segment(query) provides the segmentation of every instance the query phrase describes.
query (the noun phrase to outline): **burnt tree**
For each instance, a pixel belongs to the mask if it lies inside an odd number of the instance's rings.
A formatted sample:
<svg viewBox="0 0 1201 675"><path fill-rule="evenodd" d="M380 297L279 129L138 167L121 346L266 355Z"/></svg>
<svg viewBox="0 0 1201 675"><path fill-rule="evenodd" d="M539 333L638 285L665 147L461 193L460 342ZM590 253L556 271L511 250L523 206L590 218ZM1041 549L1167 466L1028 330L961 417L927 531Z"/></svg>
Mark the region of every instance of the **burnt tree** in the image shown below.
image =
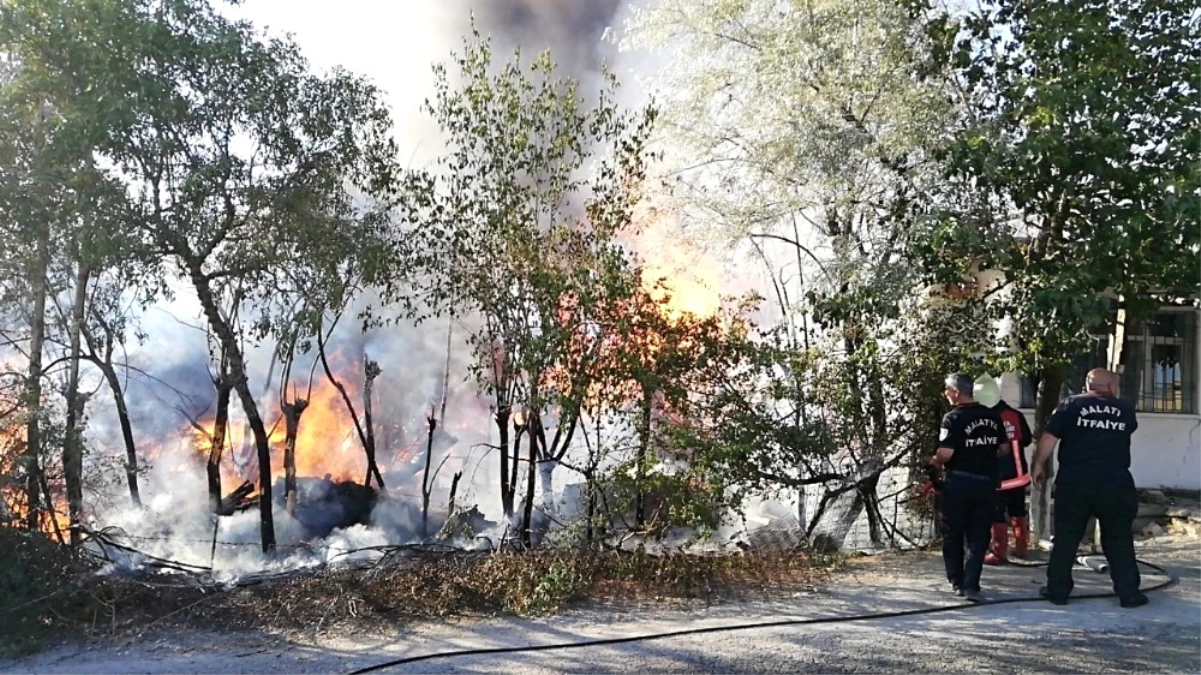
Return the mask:
<svg viewBox="0 0 1201 675"><path fill-rule="evenodd" d="M385 489L384 482L377 463L376 446L372 408L374 382L382 373L378 363L369 359L365 353L363 358L364 380L363 405L363 430L365 437L363 442L368 464L364 485L370 486L370 478L374 476L381 491Z"/></svg>
<svg viewBox="0 0 1201 675"><path fill-rule="evenodd" d="M421 489L422 505L421 537L428 537L428 514L433 485L432 466L435 432L438 426L438 421L432 409L427 418L428 435L424 471L422 477L422 485Z"/></svg>
<svg viewBox="0 0 1201 675"><path fill-rule="evenodd" d="M319 322L316 332L318 351L318 359L329 382L335 387L350 415L368 463L364 486L370 486L371 476L375 476L380 491L386 493L386 487L376 463L373 431L369 434L346 388L334 373L328 358L326 344L341 315L335 317L327 331L323 330ZM381 372L378 365L364 357L365 393L365 401L370 401L374 379L379 376Z"/></svg>
<svg viewBox="0 0 1201 675"><path fill-rule="evenodd" d="M285 447L284 451L285 491L285 506L288 514L294 514L297 503L296 463L296 445L300 420L303 413L308 406L308 400L293 397L290 401L286 399L281 401L281 409L285 422Z"/></svg>

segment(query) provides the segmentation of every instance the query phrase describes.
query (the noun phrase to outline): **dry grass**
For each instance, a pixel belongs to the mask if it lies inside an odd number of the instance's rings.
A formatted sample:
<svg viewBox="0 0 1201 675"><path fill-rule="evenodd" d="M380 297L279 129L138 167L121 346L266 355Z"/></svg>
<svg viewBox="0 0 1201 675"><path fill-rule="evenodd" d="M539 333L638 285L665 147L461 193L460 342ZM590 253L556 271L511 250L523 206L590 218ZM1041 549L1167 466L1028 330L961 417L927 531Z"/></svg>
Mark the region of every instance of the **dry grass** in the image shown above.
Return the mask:
<svg viewBox="0 0 1201 675"><path fill-rule="evenodd" d="M54 558L60 562L34 585L51 594L42 599L35 588L0 598L0 642L8 642L8 651L35 649L43 638L114 634L151 628L178 627L320 632L450 616L533 615L553 613L580 602L655 603L683 600L724 601L813 586L829 573L834 560L801 554L653 555L642 553L549 550L499 553L431 552L391 557L370 569L302 573L229 590L183 585L168 586L90 575L61 548L39 546L37 559Z"/></svg>

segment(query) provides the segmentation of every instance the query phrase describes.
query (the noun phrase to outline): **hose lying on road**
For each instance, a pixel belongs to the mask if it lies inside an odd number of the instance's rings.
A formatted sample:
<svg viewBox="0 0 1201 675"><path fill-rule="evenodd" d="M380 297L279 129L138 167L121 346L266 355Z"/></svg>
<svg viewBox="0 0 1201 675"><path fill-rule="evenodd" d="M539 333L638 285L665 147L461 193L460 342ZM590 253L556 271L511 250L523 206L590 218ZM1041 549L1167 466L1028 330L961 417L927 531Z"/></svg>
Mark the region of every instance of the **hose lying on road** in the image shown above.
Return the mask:
<svg viewBox="0 0 1201 675"><path fill-rule="evenodd" d="M470 649L442 652L399 658L351 671L350 675L358 675L382 670L396 666L437 659L465 656L546 651L603 646L705 634L790 626L843 623L905 617L959 611L987 606L1047 601L1040 597L1020 597L968 602L955 605L833 617L779 620L759 623L730 624L632 636L586 640L577 642L537 645ZM1177 583L1178 578L1162 567L1139 559L1140 564L1167 578L1163 581L1141 590L1152 593ZM1073 595L1072 600L1115 598L1116 594L1110 592ZM1022 563L1014 566L1039 567L1046 563Z"/></svg>

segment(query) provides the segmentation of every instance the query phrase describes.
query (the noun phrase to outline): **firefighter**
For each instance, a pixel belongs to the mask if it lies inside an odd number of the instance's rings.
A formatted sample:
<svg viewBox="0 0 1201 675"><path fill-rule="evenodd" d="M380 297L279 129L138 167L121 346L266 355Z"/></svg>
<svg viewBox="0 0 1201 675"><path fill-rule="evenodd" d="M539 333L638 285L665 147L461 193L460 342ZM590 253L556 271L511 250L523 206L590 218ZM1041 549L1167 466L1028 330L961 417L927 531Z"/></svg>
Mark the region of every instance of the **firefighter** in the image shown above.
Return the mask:
<svg viewBox="0 0 1201 675"><path fill-rule="evenodd" d="M980 579L995 510L996 491L998 484L998 456L1008 451L1003 423L995 413L973 399L973 380L965 374L957 373L946 377L944 391L947 400L955 407L942 419L936 453L931 462L934 466L944 468L946 473L940 495L944 562L948 579L955 593L975 602L981 599ZM965 540L968 552L965 558Z"/></svg>
<svg viewBox="0 0 1201 675"><path fill-rule="evenodd" d="M1032 433L1024 415L1010 406L1001 397L1000 387L992 377L986 374L976 380L973 394L977 401L989 408L1001 418L1009 445L1009 451L998 460L1000 486L997 492L997 506L991 533L990 551L985 558L985 564L998 565L1007 562L1009 549L1008 534L1009 524L1013 527L1015 542L1014 556L1023 559L1028 554L1029 534L1026 497L1030 479L1025 450L1032 442Z"/></svg>
<svg viewBox="0 0 1201 675"><path fill-rule="evenodd" d="M1056 408L1039 440L1033 463L1033 479L1040 486L1045 483L1052 454L1059 443L1059 463L1054 492L1054 539L1047 571L1047 584L1039 593L1055 605L1065 605L1073 588L1072 567L1089 518L1095 516L1101 529L1101 540L1115 592L1123 609L1146 605L1149 599L1140 590L1141 581L1133 547L1133 523L1139 507L1134 482L1129 470L1131 437L1138 427L1134 405L1117 397L1116 376L1107 369L1094 369L1088 373L1083 393L1066 399Z"/></svg>

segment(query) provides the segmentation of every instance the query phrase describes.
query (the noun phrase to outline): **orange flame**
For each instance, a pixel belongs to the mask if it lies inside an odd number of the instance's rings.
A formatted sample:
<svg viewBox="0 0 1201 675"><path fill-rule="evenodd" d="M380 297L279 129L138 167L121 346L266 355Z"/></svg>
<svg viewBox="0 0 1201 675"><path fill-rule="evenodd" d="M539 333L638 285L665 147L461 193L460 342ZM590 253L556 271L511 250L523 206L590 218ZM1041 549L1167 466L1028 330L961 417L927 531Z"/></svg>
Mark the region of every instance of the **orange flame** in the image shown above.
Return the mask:
<svg viewBox="0 0 1201 675"><path fill-rule="evenodd" d="M22 461L26 446L26 427L17 420L6 420L7 424L0 428L0 477L14 476L18 463ZM45 534L65 537L70 525L66 500L61 490L55 491L55 486L47 479L47 484L51 489L52 506L48 510L43 503L38 518L38 529ZM23 485L14 484L0 485L0 516L16 524L23 524L29 511L28 496ZM40 494L39 501L46 499L45 494Z"/></svg>
<svg viewBox="0 0 1201 675"><path fill-rule="evenodd" d="M606 366L634 359L645 367L652 366L670 339L678 342L670 346L687 351L701 333L715 329L727 331L731 325L720 289L724 280L719 263L705 254L685 237L673 212L657 206L654 197L636 206L633 225L622 237L633 247L640 272L641 292L620 306L604 308L580 308L578 298L568 297L561 302L560 321L565 325L578 324L567 351L568 357L546 374L546 383L561 392L569 392L593 408L627 404L642 395L634 381L614 381L609 376L573 378L573 373L605 370ZM606 315L598 323L621 323L627 327L618 333L596 333L587 321L573 320L573 314L582 310L587 315ZM663 394L657 391L652 402L653 415L657 418L668 414ZM586 390L572 392L582 383Z"/></svg>
<svg viewBox="0 0 1201 675"><path fill-rule="evenodd" d="M301 477L328 477L340 481L362 480L366 474L366 458L355 427L341 394L333 384L323 378L314 382L307 408L300 415L295 448L296 476ZM221 469L223 485L236 485L245 480L257 480L257 462L252 431L243 420L230 420ZM272 411L262 410L271 448L271 466L273 480L283 475L286 437L286 425L281 411L276 406ZM205 431L192 430L193 446L203 460L207 458L216 421L209 418L199 424ZM362 415L362 400L358 389L349 376L339 377L358 413ZM296 382L294 391L289 385L289 395L308 396L307 383ZM246 464L242 472L235 467L231 455L236 455Z"/></svg>
<svg viewBox="0 0 1201 675"><path fill-rule="evenodd" d="M654 301L661 304L666 317L677 320L687 315L702 319L716 316L722 308L722 274L720 264L708 256L686 237L675 214L671 210L658 206L654 197L638 205L635 211L632 243L642 268L644 289L649 293Z"/></svg>

